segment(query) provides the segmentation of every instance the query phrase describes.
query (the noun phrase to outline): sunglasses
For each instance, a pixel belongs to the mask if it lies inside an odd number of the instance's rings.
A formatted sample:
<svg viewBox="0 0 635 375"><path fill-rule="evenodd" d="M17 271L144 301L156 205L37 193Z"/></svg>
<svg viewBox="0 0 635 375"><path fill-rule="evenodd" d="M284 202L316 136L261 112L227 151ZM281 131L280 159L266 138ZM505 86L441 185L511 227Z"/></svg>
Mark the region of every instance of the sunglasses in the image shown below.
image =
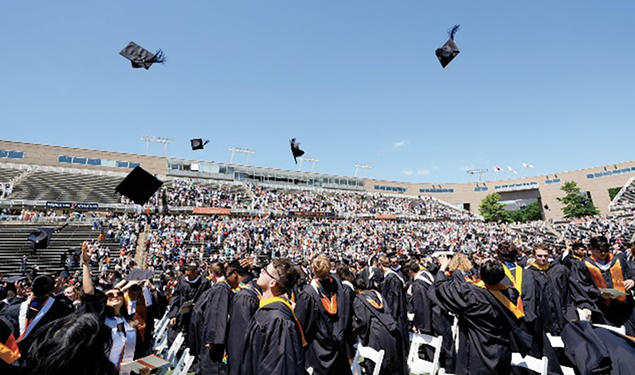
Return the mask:
<svg viewBox="0 0 635 375"><path fill-rule="evenodd" d="M264 270L263 271L271 278L276 281L277 281L277 278L272 275L267 269L266 267L262 269Z"/></svg>
<svg viewBox="0 0 635 375"><path fill-rule="evenodd" d="M119 298L123 296L124 295L120 292L110 292L106 293L107 298L110 299Z"/></svg>

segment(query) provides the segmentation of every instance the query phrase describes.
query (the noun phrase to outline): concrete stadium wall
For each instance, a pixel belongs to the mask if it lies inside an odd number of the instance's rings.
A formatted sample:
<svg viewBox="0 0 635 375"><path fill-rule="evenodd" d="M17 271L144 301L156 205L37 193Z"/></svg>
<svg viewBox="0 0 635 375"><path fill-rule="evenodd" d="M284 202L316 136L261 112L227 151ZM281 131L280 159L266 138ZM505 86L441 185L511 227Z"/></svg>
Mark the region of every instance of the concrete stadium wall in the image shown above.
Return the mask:
<svg viewBox="0 0 635 375"><path fill-rule="evenodd" d="M593 202L603 215L608 213L609 197L608 189L614 187L622 187L630 177L635 176L635 161L614 164L565 172L506 180L458 183L410 183L382 180L364 179L366 191L396 194L395 192L375 189L376 185L402 188L406 189L403 195L421 196L428 195L461 207L466 203L470 204L471 211L477 213L480 203L485 196L496 191L494 186L536 182L542 205L546 205L550 208L544 211L545 219L558 219L562 217L561 205L556 199L564 195L560 189L565 181L575 181L583 192L589 191ZM163 157L65 147L0 140L0 150L23 151L25 156L21 159L0 159L10 163L112 171L125 172L130 169L60 163L58 157L63 155L135 162L151 173L163 176L167 175L167 159ZM631 172L592 178L587 178L587 174L604 173L631 167ZM453 192L420 192L420 189L437 189L435 190L453 189ZM545 180L561 179L558 183L547 184ZM475 187L488 188L483 191L475 191Z"/></svg>

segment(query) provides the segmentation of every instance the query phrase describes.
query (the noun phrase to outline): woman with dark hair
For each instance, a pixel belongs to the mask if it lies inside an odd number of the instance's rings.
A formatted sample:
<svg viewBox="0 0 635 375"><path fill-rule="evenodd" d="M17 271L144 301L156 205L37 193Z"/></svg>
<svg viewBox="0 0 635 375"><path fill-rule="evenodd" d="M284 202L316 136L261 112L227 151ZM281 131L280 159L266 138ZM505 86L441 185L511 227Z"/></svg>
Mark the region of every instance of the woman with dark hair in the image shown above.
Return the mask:
<svg viewBox="0 0 635 375"><path fill-rule="evenodd" d="M33 375L65 375L70 374L97 375L118 374L115 366L109 359L106 353L110 352L111 342L111 334L95 314L72 314L47 324L35 332L31 345L26 354L25 362L26 374Z"/></svg>
<svg viewBox="0 0 635 375"><path fill-rule="evenodd" d="M123 363L134 361L134 357L137 335L135 322L127 313L124 303L124 293L118 288L113 288L106 291L105 296L101 295L97 295L93 285L90 267L91 252L86 242L82 246L82 256L81 256L83 272L82 283L84 294L84 302L83 311L92 313L97 315L111 333L111 340L112 344L109 351L106 353L111 361L118 370ZM149 369L145 368L140 374L145 374L149 373ZM119 374L128 374L124 371L120 371Z"/></svg>

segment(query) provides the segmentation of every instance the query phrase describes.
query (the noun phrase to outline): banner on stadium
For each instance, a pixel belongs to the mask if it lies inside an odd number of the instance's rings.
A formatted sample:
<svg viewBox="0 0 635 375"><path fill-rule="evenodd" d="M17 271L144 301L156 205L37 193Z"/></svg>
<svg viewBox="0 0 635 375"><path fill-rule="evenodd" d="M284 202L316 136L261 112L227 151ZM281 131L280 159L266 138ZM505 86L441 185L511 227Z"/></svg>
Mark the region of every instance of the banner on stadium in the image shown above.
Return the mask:
<svg viewBox="0 0 635 375"><path fill-rule="evenodd" d="M220 215L230 215L231 213L231 209L229 208L204 207L194 207L193 209L193 213L196 214Z"/></svg>
<svg viewBox="0 0 635 375"><path fill-rule="evenodd" d="M393 214L377 214L376 217L376 219L387 220L396 220L397 218L397 216Z"/></svg>
<svg viewBox="0 0 635 375"><path fill-rule="evenodd" d="M88 210L95 210L99 207L98 203L91 203L73 202L51 201L46 201L46 208L57 209L65 209Z"/></svg>
<svg viewBox="0 0 635 375"><path fill-rule="evenodd" d="M335 213L334 212L304 211L289 211L289 216L311 217L335 217Z"/></svg>

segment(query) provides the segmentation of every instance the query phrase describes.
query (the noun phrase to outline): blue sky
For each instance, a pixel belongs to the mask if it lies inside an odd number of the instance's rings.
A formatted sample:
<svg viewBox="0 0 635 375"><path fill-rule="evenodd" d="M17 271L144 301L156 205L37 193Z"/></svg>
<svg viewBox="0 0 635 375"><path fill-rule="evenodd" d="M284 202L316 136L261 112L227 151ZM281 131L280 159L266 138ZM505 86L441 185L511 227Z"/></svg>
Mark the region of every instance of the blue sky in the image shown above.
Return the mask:
<svg viewBox="0 0 635 375"><path fill-rule="evenodd" d="M140 139L145 134L172 138L175 143L168 147L168 156L229 162L228 146L254 148L251 164L288 169L295 168L288 147L288 138L297 137L309 157L320 158L315 171L352 176L355 162L372 164L368 177L412 182L448 182L471 181L464 168L514 167L522 176L576 169L634 159L635 115L634 22L635 0L594 1L435 1L314 1L292 0L244 1L164 1L142 2L112 0L105 2L71 1L5 1L0 4L0 139L138 153L146 151ZM146 70L133 68L117 52L131 40L151 50L164 49L168 62ZM445 69L441 68L433 51L447 40L447 29L457 23L462 25L455 39L462 53ZM194 136L212 139L204 152L191 152L187 141ZM153 144L151 154L162 154L162 146ZM485 179L512 177L489 172ZM533 163L535 169L523 170L521 162Z"/></svg>

